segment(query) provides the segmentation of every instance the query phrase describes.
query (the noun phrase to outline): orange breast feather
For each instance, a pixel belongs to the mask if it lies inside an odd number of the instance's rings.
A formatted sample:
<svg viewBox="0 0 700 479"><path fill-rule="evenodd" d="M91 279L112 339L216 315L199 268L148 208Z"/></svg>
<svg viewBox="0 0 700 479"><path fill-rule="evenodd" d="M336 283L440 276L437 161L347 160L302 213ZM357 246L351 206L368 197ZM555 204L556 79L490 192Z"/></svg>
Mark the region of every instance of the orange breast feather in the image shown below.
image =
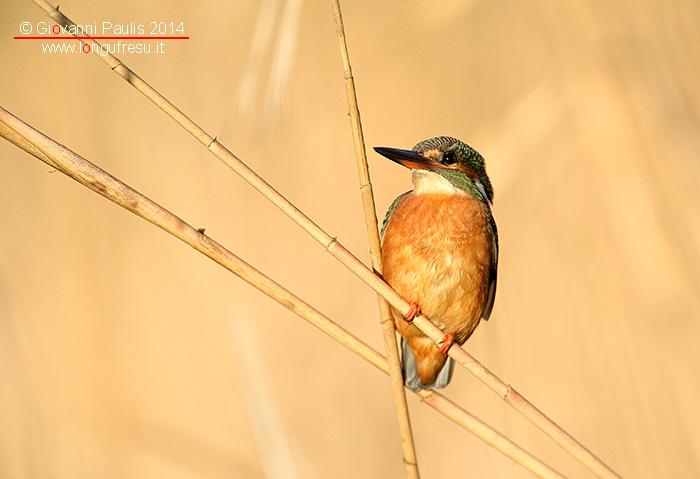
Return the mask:
<svg viewBox="0 0 700 479"><path fill-rule="evenodd" d="M455 342L462 345L477 326L484 311L488 296L489 276L494 253L489 220L490 213L485 205L467 194L422 194L408 193L397 205L386 225L382 242L383 275L386 281L408 301L419 305L423 314L444 331L455 335ZM406 323L398 312L394 311L394 318L398 329L407 341L420 363L420 356L435 356L434 360L442 365L447 357L437 351L437 347L414 326Z"/></svg>

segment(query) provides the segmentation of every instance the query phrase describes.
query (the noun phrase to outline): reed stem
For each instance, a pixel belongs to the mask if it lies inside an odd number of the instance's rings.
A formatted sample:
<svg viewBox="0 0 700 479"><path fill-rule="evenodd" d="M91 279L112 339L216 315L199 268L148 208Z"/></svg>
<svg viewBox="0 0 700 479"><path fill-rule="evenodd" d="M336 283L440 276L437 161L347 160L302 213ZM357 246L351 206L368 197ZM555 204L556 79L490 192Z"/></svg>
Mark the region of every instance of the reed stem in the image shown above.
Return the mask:
<svg viewBox="0 0 700 479"><path fill-rule="evenodd" d="M354 80L350 63L347 43L339 0L330 1L342 58L347 98L362 200L370 249L371 263L375 272L381 274L382 269L381 258L381 244L372 185L370 177L363 132ZM388 303L378 294L378 302L384 343L388 361L390 378L401 438L408 478L416 479L420 477L403 379L395 328Z"/></svg>

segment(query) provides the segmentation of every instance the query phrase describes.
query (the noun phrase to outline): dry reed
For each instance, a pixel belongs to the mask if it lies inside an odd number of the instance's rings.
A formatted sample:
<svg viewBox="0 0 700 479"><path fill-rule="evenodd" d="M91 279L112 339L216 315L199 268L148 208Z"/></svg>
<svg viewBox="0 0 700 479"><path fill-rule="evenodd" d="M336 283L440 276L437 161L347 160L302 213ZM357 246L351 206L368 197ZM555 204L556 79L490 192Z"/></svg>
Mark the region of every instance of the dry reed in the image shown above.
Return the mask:
<svg viewBox="0 0 700 479"><path fill-rule="evenodd" d="M370 177L362 126L352 70L349 59L349 55L339 0L331 0L331 7L336 28L343 63L344 77L360 185L363 208L370 249L371 263L374 271L380 274L382 270L381 257L381 246L373 190ZM399 426L406 469L408 478L419 479L419 472L407 403L395 329L388 304L385 299L378 295L380 319L389 368L392 389Z"/></svg>

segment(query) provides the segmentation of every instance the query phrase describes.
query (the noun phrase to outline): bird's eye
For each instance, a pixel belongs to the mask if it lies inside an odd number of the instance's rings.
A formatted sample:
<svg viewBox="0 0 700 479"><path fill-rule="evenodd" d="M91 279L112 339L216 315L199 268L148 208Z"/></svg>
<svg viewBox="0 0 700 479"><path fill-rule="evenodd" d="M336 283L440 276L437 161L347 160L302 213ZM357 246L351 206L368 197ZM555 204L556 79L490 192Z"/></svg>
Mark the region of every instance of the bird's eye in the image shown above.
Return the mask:
<svg viewBox="0 0 700 479"><path fill-rule="evenodd" d="M451 165L456 163L457 161L455 153L452 151L447 151L449 152L445 152L442 159L442 163L445 165Z"/></svg>

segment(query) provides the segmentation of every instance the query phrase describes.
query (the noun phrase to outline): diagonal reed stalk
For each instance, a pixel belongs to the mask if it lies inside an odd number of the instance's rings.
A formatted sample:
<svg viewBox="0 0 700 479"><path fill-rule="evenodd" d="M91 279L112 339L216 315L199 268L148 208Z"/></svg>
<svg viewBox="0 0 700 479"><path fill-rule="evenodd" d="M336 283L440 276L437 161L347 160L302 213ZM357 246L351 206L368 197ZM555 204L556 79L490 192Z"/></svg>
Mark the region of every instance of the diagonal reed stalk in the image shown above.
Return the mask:
<svg viewBox="0 0 700 479"><path fill-rule="evenodd" d="M371 183L362 126L353 75L349 60L349 55L339 0L330 1L343 62L345 84L349 110L364 213L370 249L371 263L375 272L382 274L381 256L381 245L372 185ZM389 366L390 377L404 455L408 478L419 479L419 473L404 384L395 329L388 303L378 294L379 310L384 342Z"/></svg>
<svg viewBox="0 0 700 479"><path fill-rule="evenodd" d="M104 197L169 233L197 250L321 330L368 361L383 372L388 374L389 368L386 358L312 307L232 253L214 240L140 193L85 159L41 133L0 107L0 135L20 148ZM541 478L550 479L563 479L563 476L516 445L508 439L437 392L422 390L416 393L423 401Z"/></svg>
<svg viewBox="0 0 700 479"><path fill-rule="evenodd" d="M325 248L328 252L369 286L402 314L409 312L410 304L334 238L322 229L214 138L209 135L182 112L114 56L108 54L97 56L109 65L112 70L123 78L192 135L219 159L279 208ZM616 473L562 428L544 414L509 385L496 376L462 348L455 344L450 348L449 355L527 419L537 426L558 444L602 479L621 479ZM75 36L88 36L56 8L45 0L31 0L46 12L49 17L64 27L72 26L77 29ZM438 344L445 334L424 316L417 316L413 323L425 334ZM80 41L98 48L100 43L90 39Z"/></svg>

